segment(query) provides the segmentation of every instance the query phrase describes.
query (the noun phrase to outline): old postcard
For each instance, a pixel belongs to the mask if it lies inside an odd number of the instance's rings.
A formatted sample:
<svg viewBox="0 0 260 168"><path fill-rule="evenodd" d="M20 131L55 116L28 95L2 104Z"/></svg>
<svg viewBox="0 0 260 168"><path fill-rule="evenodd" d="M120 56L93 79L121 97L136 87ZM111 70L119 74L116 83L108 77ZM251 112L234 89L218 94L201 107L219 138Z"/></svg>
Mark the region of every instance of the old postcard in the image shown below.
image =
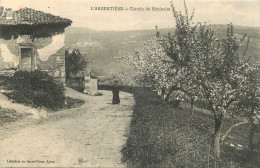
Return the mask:
<svg viewBox="0 0 260 168"><path fill-rule="evenodd" d="M259 73L260 69L260 0L254 0L88 0L0 0L0 167L118 167L163 168L167 167L186 168L249 168L260 167L260 99Z"/></svg>

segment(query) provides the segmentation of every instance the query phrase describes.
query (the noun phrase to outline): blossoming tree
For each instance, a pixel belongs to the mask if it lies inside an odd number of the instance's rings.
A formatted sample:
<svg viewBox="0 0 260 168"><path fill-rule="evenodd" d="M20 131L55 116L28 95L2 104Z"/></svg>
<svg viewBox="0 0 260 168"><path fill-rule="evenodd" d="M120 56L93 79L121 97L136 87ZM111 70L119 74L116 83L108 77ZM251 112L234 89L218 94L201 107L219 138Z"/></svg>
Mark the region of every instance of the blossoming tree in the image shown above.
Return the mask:
<svg viewBox="0 0 260 168"><path fill-rule="evenodd" d="M126 63L133 65L139 74L148 77L155 88L162 91L162 96L167 100L173 91L180 90L191 98L191 103L193 107L195 97L203 98L207 100L209 108L214 116L215 124L215 130L213 140L213 150L216 158L220 158L220 151L221 131L223 119L226 115L230 116L241 115L246 116L252 124L252 118L257 115L259 98L259 64L250 63L243 59L245 52L241 54L239 51L240 47L245 41L245 35L241 37L235 34L232 24L228 25L227 32L225 37L217 37L216 33L210 25L198 23L199 24L192 24L193 13L190 17L184 0L185 14L176 11L172 3L172 9L176 25L173 35L161 36L157 29L156 37L152 40L148 40L145 48L147 53L143 54L138 52L133 56L129 54L122 55L119 59Z"/></svg>

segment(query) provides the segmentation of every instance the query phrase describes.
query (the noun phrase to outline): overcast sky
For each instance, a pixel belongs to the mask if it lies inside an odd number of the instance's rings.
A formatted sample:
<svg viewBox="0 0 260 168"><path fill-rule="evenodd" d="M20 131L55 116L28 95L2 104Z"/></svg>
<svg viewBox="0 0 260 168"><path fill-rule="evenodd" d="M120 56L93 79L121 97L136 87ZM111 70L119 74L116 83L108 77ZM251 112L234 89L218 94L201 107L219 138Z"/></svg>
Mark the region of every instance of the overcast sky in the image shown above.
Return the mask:
<svg viewBox="0 0 260 168"><path fill-rule="evenodd" d="M15 10L24 7L29 7L63 17L71 19L73 22L72 27L85 27L97 30L125 30L148 29L153 29L156 24L161 28L174 27L173 17L171 12L155 12L151 11L147 12L119 11L97 11L91 10L91 7L112 7L114 6L127 8L134 7L140 7L144 8L149 7L170 7L170 0L0 0L0 6L9 7ZM260 0L186 0L190 12L195 8L195 22L199 21L203 22L208 21L212 24L225 24L232 23L236 25L260 27ZM172 0L175 5L177 10L183 10L183 0Z"/></svg>

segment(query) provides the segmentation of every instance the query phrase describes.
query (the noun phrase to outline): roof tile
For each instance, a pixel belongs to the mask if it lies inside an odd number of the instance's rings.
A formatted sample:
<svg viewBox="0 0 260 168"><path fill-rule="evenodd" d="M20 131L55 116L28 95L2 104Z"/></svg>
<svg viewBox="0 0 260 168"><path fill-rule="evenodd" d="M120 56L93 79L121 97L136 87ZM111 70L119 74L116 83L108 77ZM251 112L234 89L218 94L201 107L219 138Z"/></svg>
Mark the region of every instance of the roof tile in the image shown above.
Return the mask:
<svg viewBox="0 0 260 168"><path fill-rule="evenodd" d="M69 19L59 17L61 16L56 16L49 13L47 13L29 8L25 7L16 11L13 11L11 19L6 19L6 15L4 13L1 17L0 15L0 25L35 25L54 24L67 24L67 26L71 25L72 21Z"/></svg>

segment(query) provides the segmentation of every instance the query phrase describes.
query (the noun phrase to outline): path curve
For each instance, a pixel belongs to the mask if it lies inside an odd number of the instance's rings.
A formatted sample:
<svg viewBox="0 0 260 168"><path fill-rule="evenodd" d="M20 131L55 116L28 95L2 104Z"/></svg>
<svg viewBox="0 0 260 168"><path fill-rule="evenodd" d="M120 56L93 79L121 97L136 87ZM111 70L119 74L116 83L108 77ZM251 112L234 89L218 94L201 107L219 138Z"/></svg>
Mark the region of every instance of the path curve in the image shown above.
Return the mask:
<svg viewBox="0 0 260 168"><path fill-rule="evenodd" d="M47 167L125 167L125 165L121 163L121 150L126 141L127 137L125 136L131 119L134 103L134 99L132 95L124 92L120 92L121 105L111 105L112 95L111 91L99 91L104 95L100 96L91 96L79 93L67 87L67 95L71 97L86 100L85 104L78 108L63 110L48 115L47 119L42 122L32 124L28 123L29 126L21 128L20 130L10 134L13 127L9 126L6 134L0 130L0 167L34 167L36 166ZM7 129L7 127L3 127L2 129ZM16 164L12 162L17 161ZM11 164L9 160L12 160Z"/></svg>

